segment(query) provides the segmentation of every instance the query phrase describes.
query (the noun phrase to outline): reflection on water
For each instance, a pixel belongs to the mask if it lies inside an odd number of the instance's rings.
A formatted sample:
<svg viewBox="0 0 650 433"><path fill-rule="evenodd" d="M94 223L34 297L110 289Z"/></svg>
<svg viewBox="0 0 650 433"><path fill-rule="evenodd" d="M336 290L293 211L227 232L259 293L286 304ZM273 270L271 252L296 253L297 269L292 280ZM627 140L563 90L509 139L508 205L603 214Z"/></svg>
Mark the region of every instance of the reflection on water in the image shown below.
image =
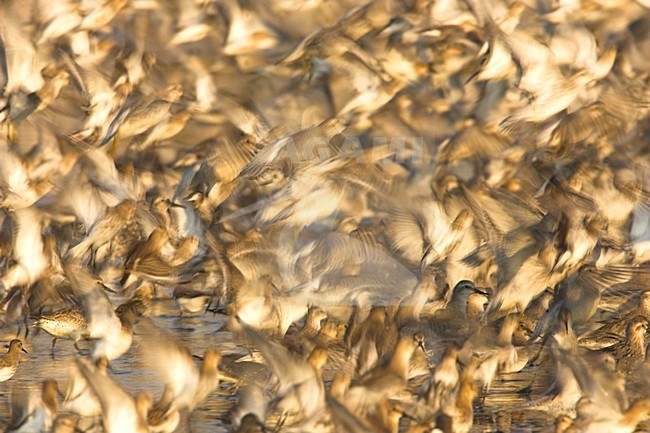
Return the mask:
<svg viewBox="0 0 650 433"><path fill-rule="evenodd" d="M66 389L69 369L77 353L70 341L58 340L53 359L50 350L52 339L47 333L31 331L24 345L29 355L23 355L23 359L14 378L0 385L0 416L4 424L10 415L10 394L14 389L39 388L42 380L52 378L58 381L63 393ZM202 355L206 348L217 347L225 354L237 352L247 353L239 340L230 333L220 329L226 320L224 315L203 314L190 316L180 316L176 307L172 301L161 301L156 304L151 318L157 326L174 332L195 355ZM528 382L526 375L521 374L505 382L496 383L484 408L476 411L476 424L472 431L481 432L495 431L506 422L513 431L538 431L552 422L541 414L517 412L509 415L508 408L520 405L527 400L513 392ZM133 346L126 354L113 362L110 368L116 380L133 395L138 391L147 390L158 399L163 389L162 380L153 372L146 369L138 355L141 349L140 340L147 337L139 332L137 326ZM227 431L229 410L235 402L234 390L223 384L194 414L185 427L179 427L179 431L206 432ZM15 328L5 327L0 335L3 341L8 341L15 336ZM81 341L80 345L83 350L91 348L91 343Z"/></svg>
<svg viewBox="0 0 650 433"><path fill-rule="evenodd" d="M547 371L536 371L529 367L520 373L508 375L493 383L488 397L483 401L483 392L475 402L475 422L472 432L545 432L552 428L554 419L541 412L527 411L518 409L530 399L541 395L546 390L538 387L550 383ZM53 359L50 350L52 339L47 333L31 331L25 342L25 347L29 354L25 355L15 375L10 381L0 384L0 425L5 425L10 415L10 392L27 388L39 388L43 379L55 378L64 394L67 386L68 372L77 353L70 341L58 340ZM217 347L225 354L234 353L246 354L247 350L233 334L221 329L225 322L225 316L219 314L179 315L173 300L157 301L150 317L158 327L172 331L186 344L193 354L201 356L206 348ZM147 336L139 332L137 325L133 345L129 351L111 364L112 375L132 396L139 391L147 390L157 398L162 394L163 382L154 372L148 370L138 357L142 346L138 343ZM228 432L228 412L235 402L235 389L223 383L192 415L177 431L206 432ZM15 328L4 327L0 334L2 341L6 342L15 337ZM520 392L532 382L534 383L532 393ZM91 343L82 341L80 345L83 350L90 349ZM641 425L637 431L649 431L650 423ZM429 338L429 343L440 344L433 338ZM434 346L433 351L439 352Z"/></svg>
<svg viewBox="0 0 650 433"><path fill-rule="evenodd" d="M58 381L60 389L64 393L67 386L68 372L77 353L71 341L57 340L54 359L51 355L51 346L52 338L45 332L35 332L32 328L25 342L25 347L29 354L23 354L23 359L15 375L10 381L0 384L0 425L6 424L11 412L9 394L15 390L30 388L39 388L43 379L53 378ZM172 301L160 301L156 307L156 315L152 319L157 326L173 331L187 346L193 354L202 355L206 348L218 346L225 354L241 349L230 343L233 339L229 332L216 332L224 323L225 316L208 314L192 316L178 316L178 310ZM110 364L114 378L132 395L143 390L150 391L156 399L162 394L163 383L155 373L146 369L138 355L142 347L139 343L144 336L138 334L137 325L133 345L127 353ZM195 411L190 422L191 432L211 432L226 431L227 412L233 403L233 399L218 395L222 392L218 390L204 405ZM1 341L8 341L15 336L16 328L4 327L0 335ZM83 351L92 347L90 342L79 342Z"/></svg>

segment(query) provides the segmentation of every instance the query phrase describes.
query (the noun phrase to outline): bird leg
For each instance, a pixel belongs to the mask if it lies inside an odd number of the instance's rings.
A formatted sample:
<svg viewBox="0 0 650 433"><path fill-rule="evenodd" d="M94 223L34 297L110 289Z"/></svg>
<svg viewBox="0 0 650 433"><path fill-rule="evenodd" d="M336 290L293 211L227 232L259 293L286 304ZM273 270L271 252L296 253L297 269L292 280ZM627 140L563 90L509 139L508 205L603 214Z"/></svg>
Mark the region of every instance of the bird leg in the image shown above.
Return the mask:
<svg viewBox="0 0 650 433"><path fill-rule="evenodd" d="M548 336L545 336L542 340L539 350L536 353L529 361L529 366L534 366L535 362L539 359L545 346L546 346L548 338Z"/></svg>
<svg viewBox="0 0 650 433"><path fill-rule="evenodd" d="M53 338L51 348L51 356L53 360L55 356L55 347L57 339L58 338Z"/></svg>
<svg viewBox="0 0 650 433"><path fill-rule="evenodd" d="M16 334L16 338L19 338L22 330L22 322L21 324L19 321L17 330Z"/></svg>
<svg viewBox="0 0 650 433"><path fill-rule="evenodd" d="M29 329L28 318L29 317L25 316L23 318L23 324L25 327L25 338L26 340L29 334Z"/></svg>

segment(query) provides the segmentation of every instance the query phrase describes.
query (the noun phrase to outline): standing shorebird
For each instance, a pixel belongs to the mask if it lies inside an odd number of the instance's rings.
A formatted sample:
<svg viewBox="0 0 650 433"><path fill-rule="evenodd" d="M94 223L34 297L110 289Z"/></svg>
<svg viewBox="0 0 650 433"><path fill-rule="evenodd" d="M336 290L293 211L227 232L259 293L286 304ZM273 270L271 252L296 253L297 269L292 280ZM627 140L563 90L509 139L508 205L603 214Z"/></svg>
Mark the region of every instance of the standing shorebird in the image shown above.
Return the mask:
<svg viewBox="0 0 650 433"><path fill-rule="evenodd" d="M20 358L20 351L27 353L27 351L23 348L21 340L15 339L10 342L8 352L4 355L0 356L0 382L5 382L13 377L17 369Z"/></svg>
<svg viewBox="0 0 650 433"><path fill-rule="evenodd" d="M74 341L74 347L79 351L78 341L88 337L88 328L82 312L76 308L60 309L53 312L40 315L32 326L42 329L53 337L52 346L52 357L54 354L54 350L57 339L64 339Z"/></svg>

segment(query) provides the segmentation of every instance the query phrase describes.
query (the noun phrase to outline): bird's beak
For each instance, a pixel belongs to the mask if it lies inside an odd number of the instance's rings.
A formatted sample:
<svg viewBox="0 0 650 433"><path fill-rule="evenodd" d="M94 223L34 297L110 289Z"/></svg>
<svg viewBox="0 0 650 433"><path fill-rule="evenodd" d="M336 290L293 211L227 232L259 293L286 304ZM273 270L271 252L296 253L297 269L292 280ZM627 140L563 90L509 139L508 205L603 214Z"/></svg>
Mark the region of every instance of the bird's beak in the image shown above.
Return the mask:
<svg viewBox="0 0 650 433"><path fill-rule="evenodd" d="M478 288L474 287L473 290L475 293L482 294L486 296L489 296L489 293L484 290L482 290Z"/></svg>
<svg viewBox="0 0 650 433"><path fill-rule="evenodd" d="M29 353L23 348L21 348L21 351L27 354Z"/></svg>
<svg viewBox="0 0 650 433"><path fill-rule="evenodd" d="M424 352L426 353L426 350L424 345L424 341L419 341L418 343L418 347Z"/></svg>
<svg viewBox="0 0 650 433"><path fill-rule="evenodd" d="M116 294L117 292L104 284L105 283L100 282L99 283L103 288L105 290L111 293Z"/></svg>

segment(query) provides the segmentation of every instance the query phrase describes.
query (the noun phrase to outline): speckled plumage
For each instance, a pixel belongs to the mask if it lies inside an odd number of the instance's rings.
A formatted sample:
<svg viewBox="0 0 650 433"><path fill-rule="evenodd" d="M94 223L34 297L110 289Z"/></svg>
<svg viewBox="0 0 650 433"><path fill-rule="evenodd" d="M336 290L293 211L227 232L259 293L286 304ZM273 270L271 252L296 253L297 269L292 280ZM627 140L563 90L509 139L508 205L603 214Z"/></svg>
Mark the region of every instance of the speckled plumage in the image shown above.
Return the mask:
<svg viewBox="0 0 650 433"><path fill-rule="evenodd" d="M20 352L24 351L21 340L15 339L9 343L9 348L6 354L0 356L0 382L4 382L7 381L13 377L18 367L20 360Z"/></svg>

